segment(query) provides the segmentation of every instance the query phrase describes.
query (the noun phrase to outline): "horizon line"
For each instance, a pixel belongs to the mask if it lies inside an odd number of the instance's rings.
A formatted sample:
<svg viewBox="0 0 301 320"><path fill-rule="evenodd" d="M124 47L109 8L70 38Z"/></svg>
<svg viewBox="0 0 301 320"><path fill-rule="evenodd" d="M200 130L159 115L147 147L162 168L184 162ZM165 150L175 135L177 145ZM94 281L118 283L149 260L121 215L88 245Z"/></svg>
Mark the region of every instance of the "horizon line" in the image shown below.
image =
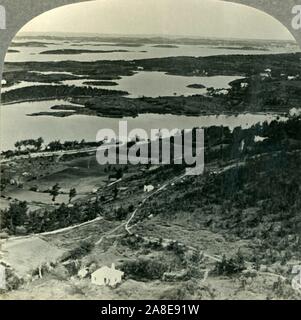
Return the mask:
<svg viewBox="0 0 301 320"><path fill-rule="evenodd" d="M211 40L211 39L216 40L245 40L268 41L295 42L297 41L295 39L275 38L276 39L270 38L249 38L231 37L205 36L199 35L201 36L191 35L180 35L158 34L131 34L107 33L81 32L74 32L52 31L21 31L14 37L16 38L25 35L36 34L47 35L45 34L52 35L63 35L67 36L69 35L74 37L77 36L87 36L94 37L92 36L105 37L118 37L116 36L127 38L133 37L150 38L154 37L163 38L175 38L179 39L181 38L188 39Z"/></svg>

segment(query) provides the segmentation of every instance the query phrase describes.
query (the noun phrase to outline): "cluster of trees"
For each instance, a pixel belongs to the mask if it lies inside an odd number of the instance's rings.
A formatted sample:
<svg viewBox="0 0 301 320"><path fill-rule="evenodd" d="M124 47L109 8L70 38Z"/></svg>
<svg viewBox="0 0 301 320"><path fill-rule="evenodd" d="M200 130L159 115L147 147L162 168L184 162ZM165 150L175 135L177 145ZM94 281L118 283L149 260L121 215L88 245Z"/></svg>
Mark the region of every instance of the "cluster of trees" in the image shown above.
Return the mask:
<svg viewBox="0 0 301 320"><path fill-rule="evenodd" d="M1 211L0 225L2 230L6 230L11 234L27 234L45 232L67 227L76 224L92 220L96 218L102 211L102 208L99 201L97 200L91 204L90 202L81 204L76 203L72 206L69 206L63 203L59 207L52 210L45 210L29 211L28 206L26 202L15 202L11 203L8 209Z"/></svg>
<svg viewBox="0 0 301 320"><path fill-rule="evenodd" d="M120 220L124 220L128 215L128 214L133 212L135 208L133 207L135 206L131 205L126 208L125 208L122 206L114 210L114 219Z"/></svg>
<svg viewBox="0 0 301 320"><path fill-rule="evenodd" d="M121 268L125 273L126 275L131 277L131 278L139 281L140 280L154 280L161 279L163 275L169 268L167 264L162 261L158 261L154 259L146 258L140 258L136 260L127 261L123 264Z"/></svg>
<svg viewBox="0 0 301 320"><path fill-rule="evenodd" d="M20 152L23 147L25 150L32 151L40 151L44 142L43 138L39 137L41 138L36 139L32 139L17 141L15 144L15 148Z"/></svg>
<svg viewBox="0 0 301 320"><path fill-rule="evenodd" d="M57 182L50 190L49 193L52 197L52 200L54 203L57 197L60 193L61 188ZM77 190L75 188L71 188L69 192L69 203L71 202L73 198L75 198L77 194Z"/></svg>
<svg viewBox="0 0 301 320"><path fill-rule="evenodd" d="M20 228L24 228L25 225L28 217L27 214L28 210L28 206L26 201L23 201L19 202L13 202L9 204L9 208L1 211L0 214L0 228L1 230L5 229L9 231L10 233L15 234Z"/></svg>
<svg viewBox="0 0 301 320"><path fill-rule="evenodd" d="M273 121L271 123L265 122L261 125L259 124L255 125L248 129L242 129L241 127L237 127L231 132L228 127L221 127L213 126L209 128L205 128L205 145L206 149L205 156L206 157L205 162L208 163L218 159L218 162L239 159L244 159L259 154L277 151L290 151L301 148L301 117L294 117L285 122ZM260 142L255 140L256 135L265 139ZM244 146L242 150L241 146L243 142Z"/></svg>
<svg viewBox="0 0 301 320"><path fill-rule="evenodd" d="M301 206L300 192L301 188L301 156L300 152L301 132L301 118L293 118L286 122L274 122L246 130L236 129L231 133L228 129L213 127L208 129L205 142L212 151L209 150L210 159L205 161L208 166L212 160L221 160L221 153L225 159L224 166L230 162L233 166L218 174L208 171L204 176L192 178L174 186L173 191L166 191L164 196L158 195L155 201L151 201L144 211L156 215L160 214L172 219L177 213L192 215L206 227L215 232L221 233L227 238L254 239L259 241L260 251L254 254L254 263L257 256L263 264L269 264L278 261L288 261L292 256L300 258ZM219 150L214 154L213 148L221 143L228 144L228 149ZM253 142L255 134L268 138L264 141L257 143ZM239 151L239 146L243 138L246 142L246 151Z"/></svg>
<svg viewBox="0 0 301 320"><path fill-rule="evenodd" d="M16 150L9 150L1 152L2 155L8 158L14 156L20 155L27 154L31 152L50 151L50 152L55 151L62 151L96 147L100 146L103 142L86 142L84 139L80 141L69 141L61 142L59 139L46 144L43 149L42 146L45 144L43 138L39 137L38 139L31 139L19 141L16 142L15 145Z"/></svg>
<svg viewBox="0 0 301 320"><path fill-rule="evenodd" d="M96 147L100 145L100 143L96 142L86 142L84 139L80 141L73 140L75 141L69 141L61 142L60 140L56 140L51 142L46 146L45 150L50 151L71 150L80 149L86 147Z"/></svg>
<svg viewBox="0 0 301 320"><path fill-rule="evenodd" d="M245 261L243 256L239 250L236 255L234 257L228 258L224 255L221 261L216 262L215 268L213 272L219 275L229 276L237 274L241 272L245 269Z"/></svg>

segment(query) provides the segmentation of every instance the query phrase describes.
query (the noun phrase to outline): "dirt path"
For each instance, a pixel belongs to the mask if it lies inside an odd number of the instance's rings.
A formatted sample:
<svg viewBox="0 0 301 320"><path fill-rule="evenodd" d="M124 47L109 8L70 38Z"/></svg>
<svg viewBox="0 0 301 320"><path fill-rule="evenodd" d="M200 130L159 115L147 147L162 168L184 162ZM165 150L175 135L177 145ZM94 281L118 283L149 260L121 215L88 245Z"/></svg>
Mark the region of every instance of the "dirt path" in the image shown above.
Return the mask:
<svg viewBox="0 0 301 320"><path fill-rule="evenodd" d="M6 240L8 242L16 240L28 239L29 238L41 236L55 235L58 234L73 230L86 226L92 224L101 220L103 220L103 217L97 217L96 219L92 220L79 224L64 228L55 230L53 231L40 233L23 236L11 237Z"/></svg>

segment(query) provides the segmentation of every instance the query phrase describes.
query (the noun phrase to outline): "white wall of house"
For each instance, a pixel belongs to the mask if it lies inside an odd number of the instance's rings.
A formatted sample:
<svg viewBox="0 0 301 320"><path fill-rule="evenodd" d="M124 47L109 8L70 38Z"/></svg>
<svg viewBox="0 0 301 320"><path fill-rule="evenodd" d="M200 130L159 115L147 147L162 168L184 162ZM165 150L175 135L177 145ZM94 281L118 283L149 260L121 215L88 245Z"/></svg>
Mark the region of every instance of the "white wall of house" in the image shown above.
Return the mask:
<svg viewBox="0 0 301 320"><path fill-rule="evenodd" d="M122 271L116 270L114 264L113 264L111 268L105 266L95 271L91 276L91 282L96 285L103 286L107 285L108 286L114 286L122 281L122 278L124 274Z"/></svg>

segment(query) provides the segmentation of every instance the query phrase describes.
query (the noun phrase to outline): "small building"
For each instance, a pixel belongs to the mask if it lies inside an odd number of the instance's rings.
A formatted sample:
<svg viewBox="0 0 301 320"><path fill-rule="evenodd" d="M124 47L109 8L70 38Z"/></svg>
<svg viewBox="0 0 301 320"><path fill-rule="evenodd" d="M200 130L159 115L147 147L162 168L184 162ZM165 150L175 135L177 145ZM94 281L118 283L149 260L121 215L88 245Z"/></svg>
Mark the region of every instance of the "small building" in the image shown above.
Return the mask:
<svg viewBox="0 0 301 320"><path fill-rule="evenodd" d="M229 90L225 89L220 89L216 90L215 94L218 95L222 96L223 95L227 95L229 92Z"/></svg>
<svg viewBox="0 0 301 320"><path fill-rule="evenodd" d="M295 76L288 76L288 80L291 81L291 80L295 80L298 78Z"/></svg>
<svg viewBox="0 0 301 320"><path fill-rule="evenodd" d="M24 177L29 177L30 175L30 173L28 172L23 172L22 175Z"/></svg>
<svg viewBox="0 0 301 320"><path fill-rule="evenodd" d="M80 269L78 272L78 277L82 279L86 278L89 274L89 269L87 268L82 268L84 269Z"/></svg>
<svg viewBox="0 0 301 320"><path fill-rule="evenodd" d="M292 116L297 116L301 115L301 109L293 108L291 110L290 108L289 115Z"/></svg>
<svg viewBox="0 0 301 320"><path fill-rule="evenodd" d="M267 139L269 139L267 137L263 137L255 135L254 140L255 143L260 142L262 142L266 140Z"/></svg>
<svg viewBox="0 0 301 320"><path fill-rule="evenodd" d="M260 78L261 76L262 80L269 78L271 78L271 74L269 73L263 72L265 73L260 73Z"/></svg>
<svg viewBox="0 0 301 320"><path fill-rule="evenodd" d="M144 188L144 192L152 192L154 190L154 186L152 185L145 185Z"/></svg>
<svg viewBox="0 0 301 320"><path fill-rule="evenodd" d="M111 267L112 268L110 268L106 266L102 267L94 272L91 276L91 280L92 284L98 285L101 286L109 286L113 287L119 283L121 283L124 272L115 269L115 265L113 262Z"/></svg>

